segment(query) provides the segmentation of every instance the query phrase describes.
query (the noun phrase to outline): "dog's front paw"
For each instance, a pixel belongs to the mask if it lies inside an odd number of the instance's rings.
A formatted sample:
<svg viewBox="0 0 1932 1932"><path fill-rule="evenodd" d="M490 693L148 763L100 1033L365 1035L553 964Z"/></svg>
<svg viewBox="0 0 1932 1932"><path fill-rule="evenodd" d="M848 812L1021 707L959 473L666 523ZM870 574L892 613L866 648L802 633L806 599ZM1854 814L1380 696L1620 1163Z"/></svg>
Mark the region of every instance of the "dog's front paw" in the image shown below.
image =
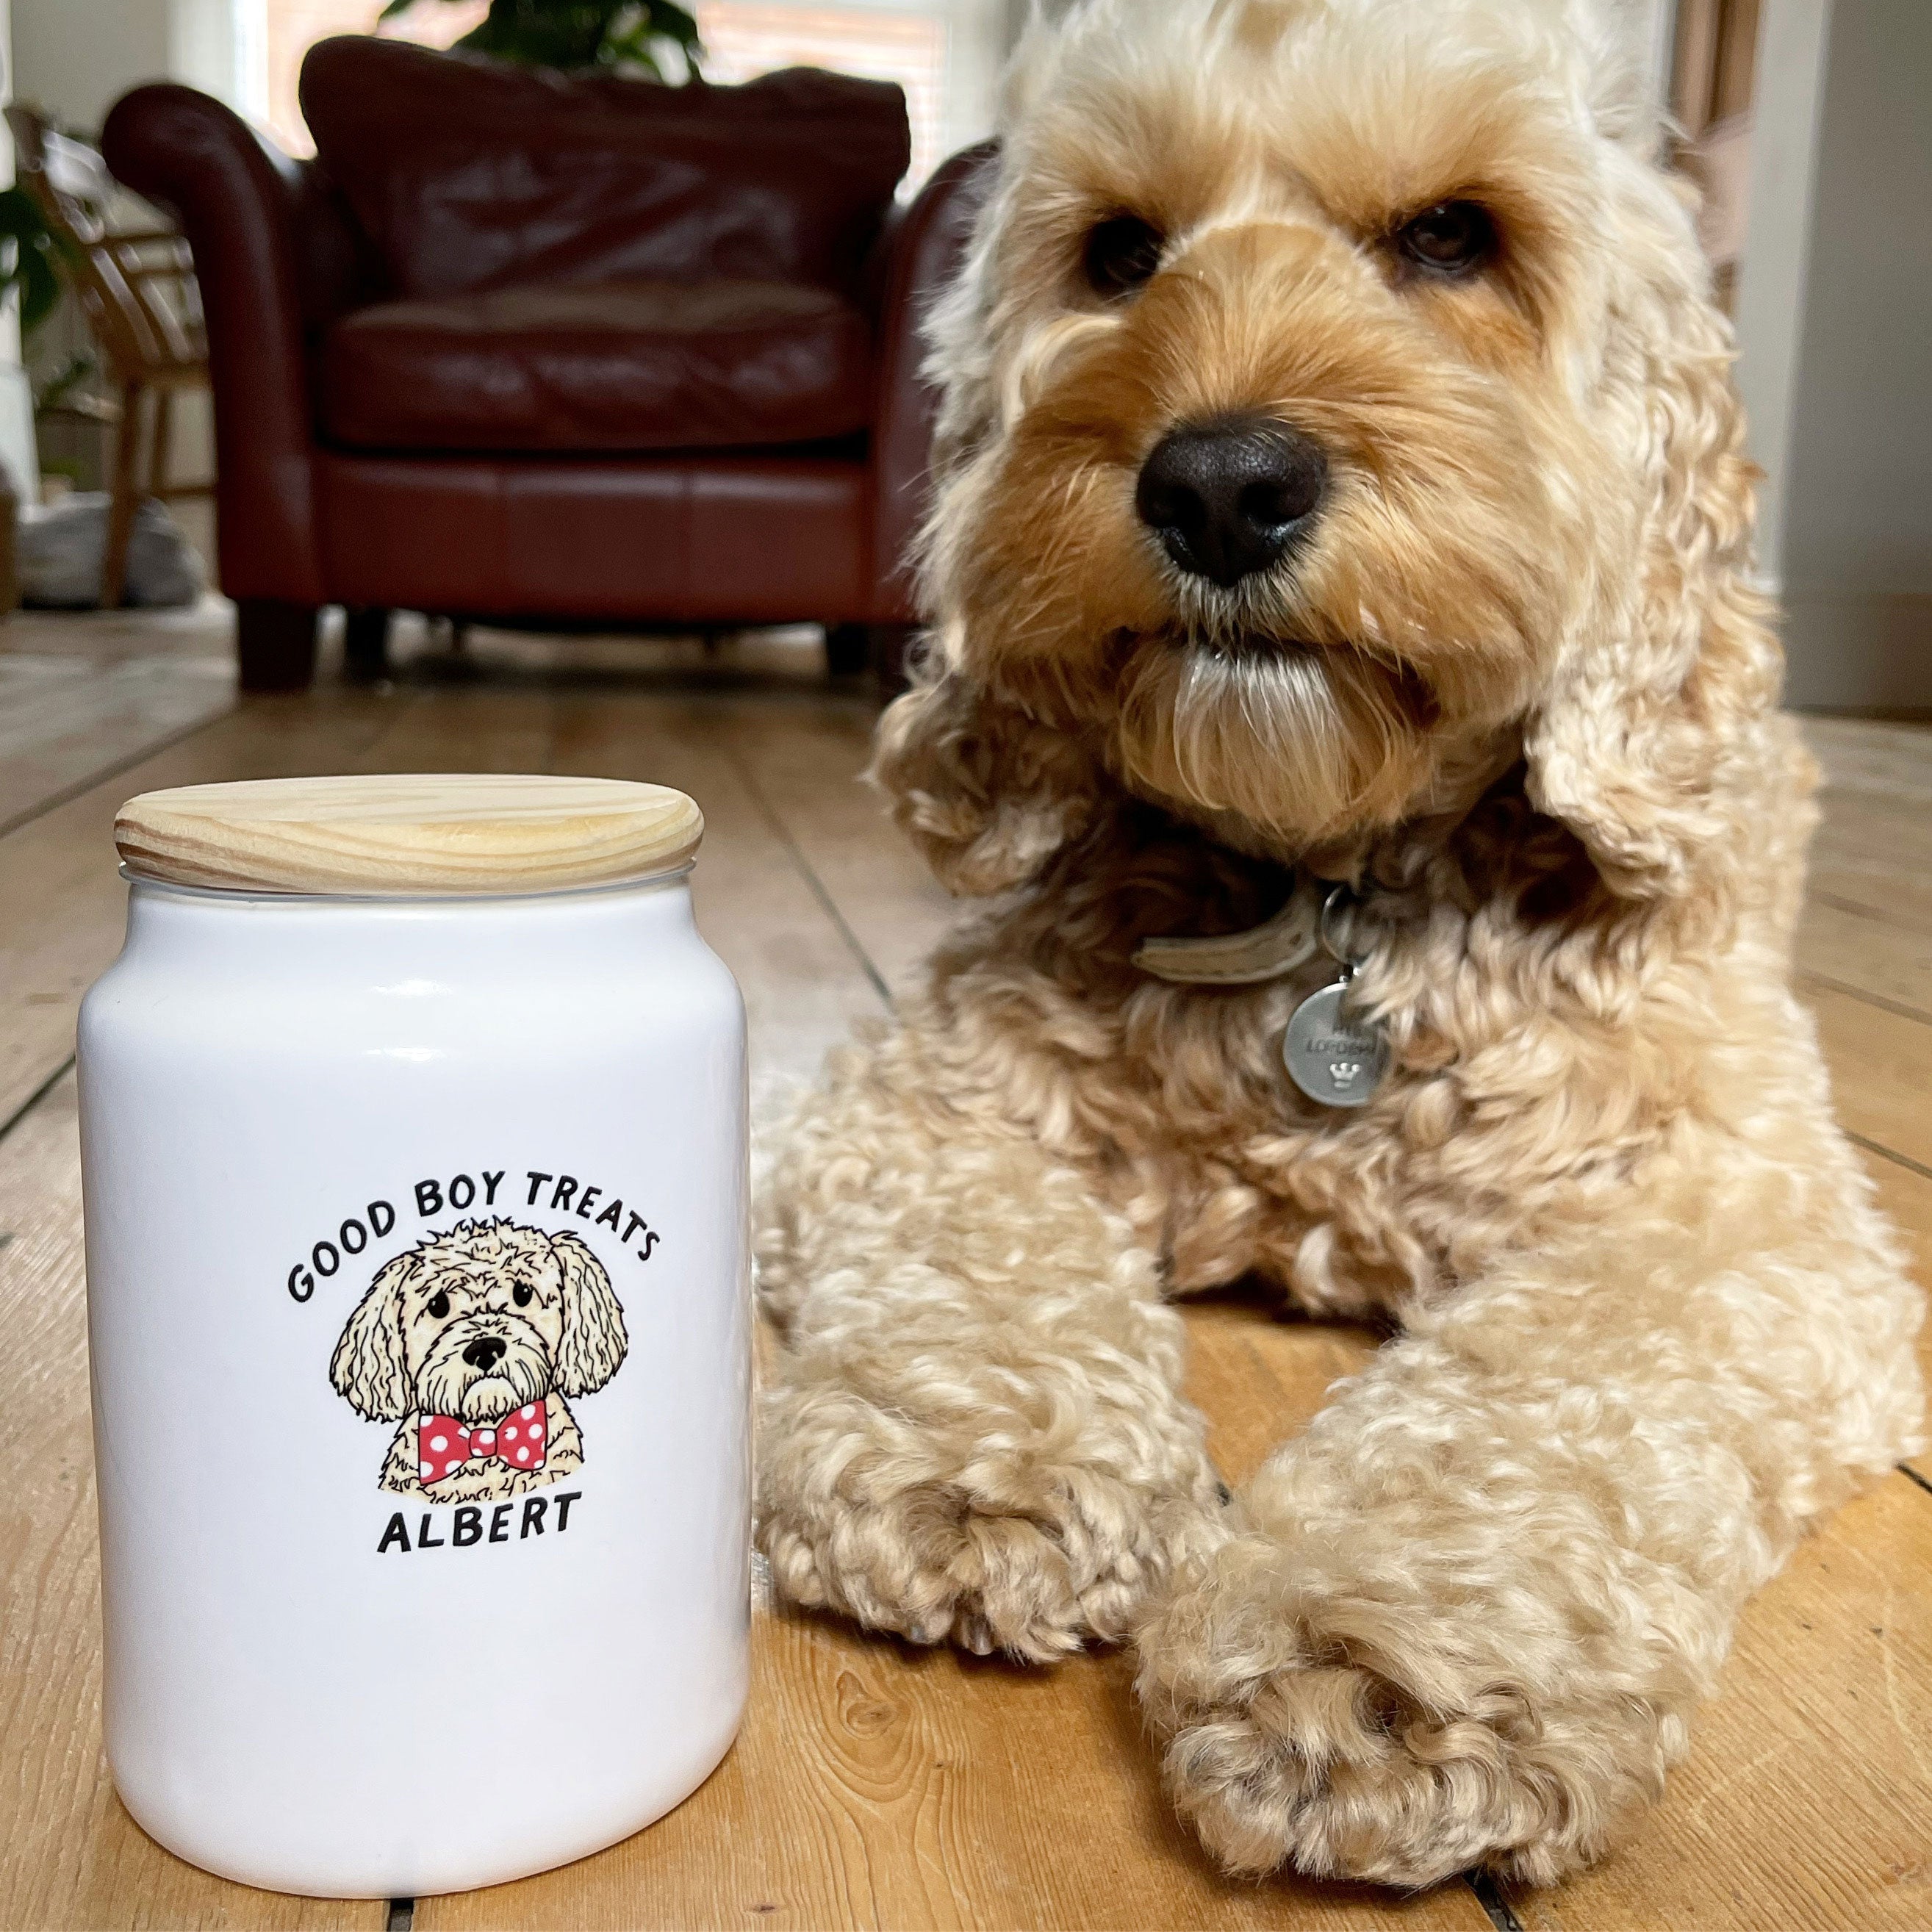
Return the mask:
<svg viewBox="0 0 1932 1932"><path fill-rule="evenodd" d="M850 1392L793 1389L769 1396L762 1417L758 1539L779 1594L806 1607L829 1608L922 1643L951 1640L972 1651L1041 1663L1125 1634L1178 1558L1204 1553L1221 1535L1221 1491L1196 1438L1178 1430L1166 1441L1144 1427L1124 1458L1122 1440L1103 1420L1033 1432L990 1428L984 1412L961 1417L950 1429L876 1406Z"/></svg>
<svg viewBox="0 0 1932 1932"><path fill-rule="evenodd" d="M1267 1536L1246 1534L1192 1566L1142 1630L1138 1690L1152 1722L1167 1738L1164 1769L1172 1801L1228 1870L1258 1875L1289 1862L1309 1874L1419 1888L1479 1865L1546 1885L1593 1861L1661 1789L1666 1764L1682 1752L1685 1726L1626 1684L1594 1682L1511 1646L1479 1600L1420 1610L1400 1594L1341 1591Z"/></svg>

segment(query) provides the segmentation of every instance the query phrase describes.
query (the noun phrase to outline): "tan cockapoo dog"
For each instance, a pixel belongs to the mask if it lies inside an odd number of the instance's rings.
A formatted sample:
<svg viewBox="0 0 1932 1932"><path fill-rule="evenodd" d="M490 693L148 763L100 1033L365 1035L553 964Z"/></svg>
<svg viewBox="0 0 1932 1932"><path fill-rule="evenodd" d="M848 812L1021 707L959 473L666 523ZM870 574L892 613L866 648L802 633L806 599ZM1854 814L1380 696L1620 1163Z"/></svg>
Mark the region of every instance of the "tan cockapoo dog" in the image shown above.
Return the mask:
<svg viewBox="0 0 1932 1932"><path fill-rule="evenodd" d="M1777 701L1779 656L1750 578L1751 470L1685 191L1659 170L1626 22L1604 0L1097 0L1024 50L996 184L935 335L945 396L927 591L938 626L927 666L883 724L876 774L942 880L991 904L941 952L892 1031L839 1060L783 1154L762 1242L763 1293L786 1343L764 1408L760 1539L783 1593L916 1638L1049 1660L1092 1640L1132 1637L1173 1798L1225 1862L1422 1885L1478 1863L1546 1882L1599 1854L1661 1786L1749 1597L1811 1524L1918 1440L1919 1298L1843 1136L1788 966L1814 773ZM1180 1384L1183 1328L1165 1300L1247 1276L1312 1314L1395 1318L1405 1330L1226 1507ZM1387 1044L1318 1027L1300 1070L1344 1107L1306 1099L1283 1064L1290 1015L1338 970L1310 941L1330 896L1330 940L1356 967L1345 1016ZM1142 949L1148 939L1245 934L1233 946Z"/></svg>

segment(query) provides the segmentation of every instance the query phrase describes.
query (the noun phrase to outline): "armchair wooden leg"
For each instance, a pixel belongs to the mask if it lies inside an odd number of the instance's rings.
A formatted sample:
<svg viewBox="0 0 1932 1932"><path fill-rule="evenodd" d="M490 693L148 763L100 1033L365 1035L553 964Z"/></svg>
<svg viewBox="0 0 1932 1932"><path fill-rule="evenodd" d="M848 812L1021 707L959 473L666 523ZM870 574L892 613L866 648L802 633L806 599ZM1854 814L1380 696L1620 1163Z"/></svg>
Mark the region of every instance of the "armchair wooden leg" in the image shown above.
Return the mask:
<svg viewBox="0 0 1932 1932"><path fill-rule="evenodd" d="M127 563L135 517L141 497L137 478L145 392L139 382L129 382L123 386L122 417L116 440L114 471L104 554L100 604L104 609L118 609L124 598Z"/></svg>
<svg viewBox="0 0 1932 1932"><path fill-rule="evenodd" d="M870 626L871 664L881 693L890 698L906 690L910 680L912 647L919 634L919 626L890 623Z"/></svg>
<svg viewBox="0 0 1932 1932"><path fill-rule="evenodd" d="M363 684L377 682L388 676L388 644L392 612L385 607L348 607L345 608L344 666L346 677L350 682Z"/></svg>
<svg viewBox="0 0 1932 1932"><path fill-rule="evenodd" d="M827 675L836 678L863 676L871 664L870 627L860 623L829 625L824 628Z"/></svg>
<svg viewBox="0 0 1932 1932"><path fill-rule="evenodd" d="M154 408L154 423L149 457L148 494L158 500L166 498L171 449L174 392L166 388L156 392Z"/></svg>
<svg viewBox="0 0 1932 1932"><path fill-rule="evenodd" d="M271 599L242 599L237 602L237 640L241 689L248 694L284 692L305 690L313 681L316 652L317 612L314 607Z"/></svg>

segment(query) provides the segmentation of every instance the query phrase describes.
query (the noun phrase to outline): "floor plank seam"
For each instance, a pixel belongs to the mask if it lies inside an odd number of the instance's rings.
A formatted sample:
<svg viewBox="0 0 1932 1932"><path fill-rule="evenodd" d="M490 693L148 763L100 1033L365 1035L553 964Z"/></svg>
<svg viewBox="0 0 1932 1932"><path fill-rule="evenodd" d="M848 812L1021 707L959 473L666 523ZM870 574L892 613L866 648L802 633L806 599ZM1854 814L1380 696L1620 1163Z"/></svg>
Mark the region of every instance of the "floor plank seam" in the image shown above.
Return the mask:
<svg viewBox="0 0 1932 1932"><path fill-rule="evenodd" d="M785 849L811 892L835 924L854 956L889 1012L894 1009L895 1001L886 980L758 781L751 765L738 746L727 741L725 753L773 834Z"/></svg>
<svg viewBox="0 0 1932 1932"><path fill-rule="evenodd" d="M1926 1179L1932 1180L1932 1168L1882 1144L1848 1129L1841 1129L1848 1140L1862 1150L1876 1156L1900 1166Z"/></svg>
<svg viewBox="0 0 1932 1932"><path fill-rule="evenodd" d="M238 705L232 699L227 707L144 746L132 754L88 773L6 820L0 822L0 838L4 838L98 786L175 748L234 714Z"/></svg>
<svg viewBox="0 0 1932 1932"><path fill-rule="evenodd" d="M1808 884L1805 896L1810 904L1820 906L1885 927L1888 930L1920 938L1926 937L1924 927L1916 922L1901 920L1885 910Z"/></svg>
<svg viewBox="0 0 1932 1932"><path fill-rule="evenodd" d="M1523 1925L1503 1894L1493 1875L1486 1872L1466 1873L1464 1880L1497 1932L1526 1932Z"/></svg>
<svg viewBox="0 0 1932 1932"><path fill-rule="evenodd" d="M60 1064L27 1098L0 1128L0 1144L3 1142L76 1065L75 1056L70 1053Z"/></svg>
<svg viewBox="0 0 1932 1932"><path fill-rule="evenodd" d="M1932 1012L1862 989L1826 975L1807 969L1798 975L1800 986L1810 986L1828 990L1920 1024L1932 1025Z"/></svg>

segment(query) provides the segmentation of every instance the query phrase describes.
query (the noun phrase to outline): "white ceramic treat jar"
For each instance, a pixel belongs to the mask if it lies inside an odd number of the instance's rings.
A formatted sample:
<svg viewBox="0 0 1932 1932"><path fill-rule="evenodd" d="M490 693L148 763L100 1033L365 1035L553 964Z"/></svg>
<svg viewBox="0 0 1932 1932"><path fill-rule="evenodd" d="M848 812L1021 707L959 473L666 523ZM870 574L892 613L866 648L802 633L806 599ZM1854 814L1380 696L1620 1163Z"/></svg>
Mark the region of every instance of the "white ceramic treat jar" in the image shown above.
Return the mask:
<svg viewBox="0 0 1932 1932"><path fill-rule="evenodd" d="M687 880L702 821L682 794L607 780L434 777L274 781L147 794L124 807L116 832L131 889L126 947L82 1006L80 1045L89 1317L103 1559L106 1742L116 1784L135 1820L170 1850L232 1880L329 1896L411 1897L514 1879L618 1841L677 1804L713 1769L735 1736L747 1686L749 1376L743 1012L736 986L694 927Z"/></svg>

